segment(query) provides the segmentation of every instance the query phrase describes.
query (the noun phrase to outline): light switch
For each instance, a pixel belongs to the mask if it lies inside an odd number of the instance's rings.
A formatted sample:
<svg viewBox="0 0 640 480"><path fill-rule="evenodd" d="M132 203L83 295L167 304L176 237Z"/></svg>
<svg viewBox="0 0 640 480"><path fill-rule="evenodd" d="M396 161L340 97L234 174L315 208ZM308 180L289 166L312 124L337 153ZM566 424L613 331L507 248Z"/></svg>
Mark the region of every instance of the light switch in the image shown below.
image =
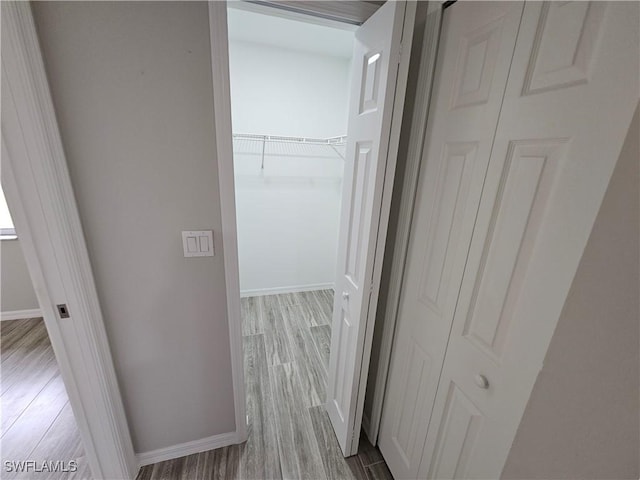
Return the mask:
<svg viewBox="0 0 640 480"><path fill-rule="evenodd" d="M183 231L182 233L184 257L193 257L214 256L213 231L209 230L207 231Z"/></svg>
<svg viewBox="0 0 640 480"><path fill-rule="evenodd" d="M197 238L194 236L188 236L187 239L187 252L190 253L196 253L199 251L198 246Z"/></svg>
<svg viewBox="0 0 640 480"><path fill-rule="evenodd" d="M200 236L199 238L198 236L199 242L199 246L200 252L209 252L209 241L208 237L204 236Z"/></svg>

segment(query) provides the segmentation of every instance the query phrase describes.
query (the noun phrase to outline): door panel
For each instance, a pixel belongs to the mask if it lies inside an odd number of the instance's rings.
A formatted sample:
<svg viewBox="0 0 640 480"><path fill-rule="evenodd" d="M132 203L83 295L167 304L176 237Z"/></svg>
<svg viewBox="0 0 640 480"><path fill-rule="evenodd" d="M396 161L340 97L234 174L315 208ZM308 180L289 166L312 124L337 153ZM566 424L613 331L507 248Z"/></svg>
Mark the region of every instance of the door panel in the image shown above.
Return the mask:
<svg viewBox="0 0 640 480"><path fill-rule="evenodd" d="M480 268L475 280L471 303L463 332L464 337L496 362L500 362L505 339L511 322L510 305L517 296L521 283L523 264L517 272L516 263L524 245L526 229L534 236L540 222L540 217L546 206L557 167L565 151L566 140L511 141L507 151L507 157L503 165L498 185L498 198L490 220L490 229L480 263Z"/></svg>
<svg viewBox="0 0 640 480"><path fill-rule="evenodd" d="M396 85L400 69L405 69L402 78L406 77L407 64L400 64L400 43L403 35L412 35L414 6L408 9L406 2L387 2L357 31L352 62L353 69L343 193L336 287L332 325L332 334L327 395L327 410L343 453L348 456L357 452L366 381L362 381L362 370L367 368L370 354L372 329L367 320L375 315L370 310L370 301L374 286L374 263L378 238L386 238L386 224L383 203L383 188L386 181L392 183L396 152L390 151L391 122L394 115L401 119L401 112L394 112L394 100L404 97L404 85Z"/></svg>
<svg viewBox="0 0 640 480"><path fill-rule="evenodd" d="M499 478L580 260L638 100L639 66L638 3L544 3L526 3L476 220L418 477L423 478ZM453 420L452 398L468 401L474 409L457 407L459 419ZM474 437L469 437L471 411L480 420ZM448 450L447 465L465 465L442 469L442 452ZM453 425L465 434L449 434Z"/></svg>
<svg viewBox="0 0 640 480"><path fill-rule="evenodd" d="M444 13L439 56L437 62L433 97L416 202L412 223L407 260L379 438L379 446L395 478L416 478L424 445L464 267L502 101L522 10L522 3L470 2L449 7Z"/></svg>
<svg viewBox="0 0 640 480"><path fill-rule="evenodd" d="M560 2L556 3L548 3L543 6L540 14L530 61L522 95L527 95L587 82L592 63L596 53L596 47L603 28L605 2ZM561 43L553 39L563 38Z"/></svg>
<svg viewBox="0 0 640 480"><path fill-rule="evenodd" d="M434 459L428 478L466 478L470 453L475 445L482 425L483 415L455 383L451 382L448 389L443 419L438 432Z"/></svg>

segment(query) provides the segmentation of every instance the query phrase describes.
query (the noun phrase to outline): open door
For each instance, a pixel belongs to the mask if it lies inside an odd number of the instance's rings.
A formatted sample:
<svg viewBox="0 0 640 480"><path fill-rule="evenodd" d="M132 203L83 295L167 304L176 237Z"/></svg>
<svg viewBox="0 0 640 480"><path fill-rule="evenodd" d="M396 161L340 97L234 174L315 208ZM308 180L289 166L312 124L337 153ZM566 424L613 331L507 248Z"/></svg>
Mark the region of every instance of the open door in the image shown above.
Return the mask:
<svg viewBox="0 0 640 480"><path fill-rule="evenodd" d="M415 16L415 4L400 1L386 3L356 31L352 68L353 72L348 125L348 133L336 280L327 397L327 411L344 455L349 456L357 452L362 415L382 260L388 220L391 188L393 183L398 143L399 123L401 119L408 66L408 54ZM405 55L400 55L403 38L407 40Z"/></svg>

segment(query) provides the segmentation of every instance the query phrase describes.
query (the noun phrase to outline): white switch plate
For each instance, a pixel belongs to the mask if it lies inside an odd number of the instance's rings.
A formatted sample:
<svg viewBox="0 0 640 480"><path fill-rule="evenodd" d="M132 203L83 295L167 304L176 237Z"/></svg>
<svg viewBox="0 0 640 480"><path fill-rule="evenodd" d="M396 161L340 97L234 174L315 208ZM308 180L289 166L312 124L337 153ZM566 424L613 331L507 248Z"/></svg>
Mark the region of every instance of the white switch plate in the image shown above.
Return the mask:
<svg viewBox="0 0 640 480"><path fill-rule="evenodd" d="M214 256L213 231L210 230L206 231L182 231L184 257L195 257Z"/></svg>

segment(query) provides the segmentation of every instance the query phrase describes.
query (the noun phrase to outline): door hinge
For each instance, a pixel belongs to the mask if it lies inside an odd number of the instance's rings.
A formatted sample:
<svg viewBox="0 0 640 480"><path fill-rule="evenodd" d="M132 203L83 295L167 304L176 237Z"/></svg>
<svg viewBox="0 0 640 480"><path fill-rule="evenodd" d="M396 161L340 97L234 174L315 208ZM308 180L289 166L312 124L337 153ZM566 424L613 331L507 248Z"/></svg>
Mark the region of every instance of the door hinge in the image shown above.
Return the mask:
<svg viewBox="0 0 640 480"><path fill-rule="evenodd" d="M401 62L403 50L403 44L401 43L399 47L397 61L398 64L402 63Z"/></svg>

